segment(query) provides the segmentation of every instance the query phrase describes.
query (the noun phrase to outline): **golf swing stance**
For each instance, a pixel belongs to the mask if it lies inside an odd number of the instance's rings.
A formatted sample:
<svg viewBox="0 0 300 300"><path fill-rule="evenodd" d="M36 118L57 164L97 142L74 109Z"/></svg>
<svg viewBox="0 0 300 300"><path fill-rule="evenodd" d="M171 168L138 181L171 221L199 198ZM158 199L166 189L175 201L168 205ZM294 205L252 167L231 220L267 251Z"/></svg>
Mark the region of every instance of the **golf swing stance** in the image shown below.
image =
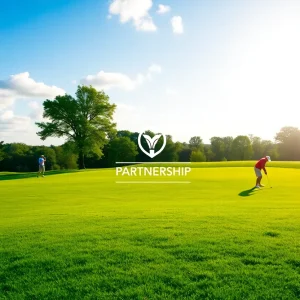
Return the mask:
<svg viewBox="0 0 300 300"><path fill-rule="evenodd" d="M40 175L41 173L44 178L45 168L45 163L46 159L44 155L41 155L38 162L39 164L39 170L37 176L38 178Z"/></svg>
<svg viewBox="0 0 300 300"><path fill-rule="evenodd" d="M254 187L259 188L264 186L261 183L262 175L261 171L262 169L267 176L267 172L265 168L266 163L271 160L270 156L268 156L261 158L255 165L254 170L257 177L256 184L256 186Z"/></svg>

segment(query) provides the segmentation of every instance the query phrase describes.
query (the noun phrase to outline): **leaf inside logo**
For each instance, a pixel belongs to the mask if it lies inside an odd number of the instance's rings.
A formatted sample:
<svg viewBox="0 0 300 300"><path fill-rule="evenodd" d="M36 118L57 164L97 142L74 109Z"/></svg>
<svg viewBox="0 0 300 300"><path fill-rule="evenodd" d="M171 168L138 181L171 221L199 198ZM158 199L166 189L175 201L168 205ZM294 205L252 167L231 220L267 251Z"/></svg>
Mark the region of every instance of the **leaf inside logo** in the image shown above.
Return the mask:
<svg viewBox="0 0 300 300"><path fill-rule="evenodd" d="M155 149L155 145L156 145L158 141L161 136L161 134L159 134L155 135L152 139L149 135L143 134L143 135L146 140L149 147L149 149L153 149L153 150Z"/></svg>

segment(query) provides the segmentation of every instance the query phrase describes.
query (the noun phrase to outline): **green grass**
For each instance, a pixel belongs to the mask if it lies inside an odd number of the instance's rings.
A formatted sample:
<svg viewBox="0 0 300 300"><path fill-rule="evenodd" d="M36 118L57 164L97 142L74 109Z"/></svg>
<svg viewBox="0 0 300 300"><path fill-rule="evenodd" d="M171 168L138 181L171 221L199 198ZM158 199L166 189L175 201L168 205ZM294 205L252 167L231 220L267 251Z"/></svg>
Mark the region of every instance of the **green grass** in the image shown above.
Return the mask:
<svg viewBox="0 0 300 300"><path fill-rule="evenodd" d="M290 163L291 168L285 168L272 162L268 170L273 188L266 187L260 190L251 190L255 180L252 161L247 167L236 167L244 164L230 163L227 168L219 168L223 163L205 167L201 164L195 165L189 177L191 184L117 184L114 170L101 170L55 175L43 178L0 181L0 299L199 299L300 299L300 176L299 163ZM268 184L264 176L263 183Z"/></svg>
<svg viewBox="0 0 300 300"><path fill-rule="evenodd" d="M187 166L191 166L193 168L211 168L232 167L252 167L252 169L257 161L229 161L227 162L213 162L191 163L187 163L183 165ZM300 167L300 162L296 161L271 161L273 162L268 162L266 166L267 168L271 167L271 168L275 167L276 168L294 168L299 169ZM154 163L150 165L153 166L163 166L167 164L163 163ZM173 164L168 164L168 166L182 166L182 163L171 163Z"/></svg>

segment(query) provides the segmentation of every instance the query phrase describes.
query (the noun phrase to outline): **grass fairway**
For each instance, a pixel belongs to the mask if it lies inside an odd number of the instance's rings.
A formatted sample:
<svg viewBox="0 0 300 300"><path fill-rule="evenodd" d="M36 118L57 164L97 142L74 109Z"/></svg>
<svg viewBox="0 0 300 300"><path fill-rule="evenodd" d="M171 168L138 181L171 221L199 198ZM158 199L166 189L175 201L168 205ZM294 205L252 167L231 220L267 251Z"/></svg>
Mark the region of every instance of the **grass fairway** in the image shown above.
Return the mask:
<svg viewBox="0 0 300 300"><path fill-rule="evenodd" d="M300 299L300 164L291 164L289 168L282 168L280 163L271 163L268 169L273 189L266 187L260 190L251 190L255 180L252 164L219 164L194 165L189 178L191 184L115 184L115 170L102 170L54 175L43 178L34 178L0 181L0 299L204 299ZM263 183L268 184L264 176Z"/></svg>

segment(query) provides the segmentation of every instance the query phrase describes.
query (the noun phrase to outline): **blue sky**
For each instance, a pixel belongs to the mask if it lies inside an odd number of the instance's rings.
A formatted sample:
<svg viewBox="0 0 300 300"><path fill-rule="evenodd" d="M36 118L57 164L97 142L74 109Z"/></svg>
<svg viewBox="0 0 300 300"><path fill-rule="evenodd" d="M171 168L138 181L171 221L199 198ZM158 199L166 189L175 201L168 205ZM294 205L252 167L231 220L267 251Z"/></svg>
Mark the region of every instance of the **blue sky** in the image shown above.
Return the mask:
<svg viewBox="0 0 300 300"><path fill-rule="evenodd" d="M300 91L299 87L300 77L300 2L291 0L253 1L244 0L178 1L127 0L127 6L122 0L107 1L83 0L63 1L7 1L2 4L0 15L0 139L6 142L24 142L30 144L59 144L62 140L50 139L43 142L37 137L34 122L41 120L43 100L64 93L74 94L78 83L94 84L97 89L105 89L112 102L118 105L115 117L119 129L138 131L147 129L172 135L175 140L188 141L191 136L200 135L206 143L210 137L245 134L253 134L271 140L283 125L300 127L299 110ZM172 19L178 23L172 26ZM163 6L159 14L159 5Z"/></svg>

